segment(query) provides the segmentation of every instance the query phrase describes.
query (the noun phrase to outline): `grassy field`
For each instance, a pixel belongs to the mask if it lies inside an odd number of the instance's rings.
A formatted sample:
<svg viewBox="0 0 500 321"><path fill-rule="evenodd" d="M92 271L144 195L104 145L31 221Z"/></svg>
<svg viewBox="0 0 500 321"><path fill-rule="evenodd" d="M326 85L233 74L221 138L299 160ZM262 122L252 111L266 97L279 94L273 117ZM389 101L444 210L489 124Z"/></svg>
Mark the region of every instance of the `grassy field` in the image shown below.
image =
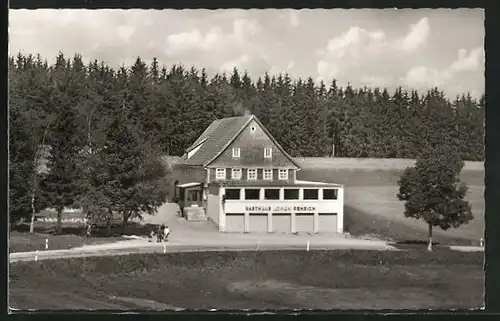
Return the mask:
<svg viewBox="0 0 500 321"><path fill-rule="evenodd" d="M479 308L483 303L483 253L463 253L442 249L429 253L420 250L398 251L322 251L226 252L133 255L116 257L65 259L11 264L9 306L19 309L154 309L159 310L179 308L196 309L427 309Z"/></svg>
<svg viewBox="0 0 500 321"><path fill-rule="evenodd" d="M425 240L427 236L427 226L421 221L403 217L404 204L397 199L398 188L397 183L405 167L412 165L413 161L409 160L383 160L369 159L365 160L351 159L306 158L298 161L305 167L296 174L298 179L340 183L345 185L345 229L354 235L372 235L384 239L391 239L397 241L406 241ZM443 243L467 245L477 245L484 234L484 210L485 206L484 195L484 169L482 163L476 162L468 162L461 174L461 178L469 187L467 198L471 204L473 213L475 217L469 224L456 229L445 231L435 229L435 240Z"/></svg>

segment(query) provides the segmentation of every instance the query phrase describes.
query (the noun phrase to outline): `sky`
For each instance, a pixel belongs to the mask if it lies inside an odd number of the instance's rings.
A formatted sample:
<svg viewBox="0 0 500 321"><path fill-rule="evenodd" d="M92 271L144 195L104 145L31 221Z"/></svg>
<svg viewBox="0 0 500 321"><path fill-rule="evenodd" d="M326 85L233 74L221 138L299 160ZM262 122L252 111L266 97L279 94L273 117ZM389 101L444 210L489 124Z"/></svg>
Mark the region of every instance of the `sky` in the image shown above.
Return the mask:
<svg viewBox="0 0 500 321"><path fill-rule="evenodd" d="M97 59L116 67L122 65L130 66L138 56L149 62L156 57L160 63L168 68L175 64L182 64L187 67L206 68L210 76L218 72L230 72L234 66L241 70L247 70L253 79L268 73L272 74L287 73L293 78L312 78L318 82L323 80L329 85L334 77L341 87L349 83L354 87L385 87L393 91L398 86L421 91L437 86L450 98L468 91L477 98L484 90L484 9L385 9L235 10L104 10L40 9L36 10L9 10L9 53L14 55L18 52L40 54L52 64L59 51L70 57L79 52L86 62Z"/></svg>

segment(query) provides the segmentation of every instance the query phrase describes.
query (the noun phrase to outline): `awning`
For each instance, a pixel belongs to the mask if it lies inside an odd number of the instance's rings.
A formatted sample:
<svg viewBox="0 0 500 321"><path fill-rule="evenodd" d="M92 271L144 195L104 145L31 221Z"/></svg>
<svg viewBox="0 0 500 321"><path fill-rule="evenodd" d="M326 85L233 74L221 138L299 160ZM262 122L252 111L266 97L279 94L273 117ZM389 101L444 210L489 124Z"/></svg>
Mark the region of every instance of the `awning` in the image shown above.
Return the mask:
<svg viewBox="0 0 500 321"><path fill-rule="evenodd" d="M191 187L198 186L202 185L202 183L196 182L192 182L190 183L186 183L177 185L177 187L186 188Z"/></svg>

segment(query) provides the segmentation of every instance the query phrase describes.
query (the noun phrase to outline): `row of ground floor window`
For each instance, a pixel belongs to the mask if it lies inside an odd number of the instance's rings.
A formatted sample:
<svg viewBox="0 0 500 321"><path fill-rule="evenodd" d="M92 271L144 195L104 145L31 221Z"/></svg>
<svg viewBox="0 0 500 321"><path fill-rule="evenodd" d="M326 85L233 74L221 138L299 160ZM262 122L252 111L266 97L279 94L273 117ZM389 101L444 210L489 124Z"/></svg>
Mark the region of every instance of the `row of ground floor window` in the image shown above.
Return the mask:
<svg viewBox="0 0 500 321"><path fill-rule="evenodd" d="M336 213L226 213L224 231L227 232L243 232L280 233L335 233L342 232L338 225L338 218Z"/></svg>

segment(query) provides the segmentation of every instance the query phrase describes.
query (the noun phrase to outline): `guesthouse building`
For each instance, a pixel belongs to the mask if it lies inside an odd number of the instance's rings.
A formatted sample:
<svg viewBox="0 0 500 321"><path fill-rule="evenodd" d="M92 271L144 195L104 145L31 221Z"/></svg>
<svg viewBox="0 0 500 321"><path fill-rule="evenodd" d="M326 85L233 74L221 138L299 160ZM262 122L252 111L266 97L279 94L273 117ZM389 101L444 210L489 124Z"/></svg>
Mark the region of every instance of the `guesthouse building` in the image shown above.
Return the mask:
<svg viewBox="0 0 500 321"><path fill-rule="evenodd" d="M173 167L173 174L175 182L175 194L184 215L188 220L210 220L216 224L220 232L277 233L295 233L299 232L318 233L343 233L343 214L344 190L342 185L330 183L298 180L295 175L301 168L279 144L262 124L257 117L250 115L215 120L187 150L181 158Z"/></svg>

